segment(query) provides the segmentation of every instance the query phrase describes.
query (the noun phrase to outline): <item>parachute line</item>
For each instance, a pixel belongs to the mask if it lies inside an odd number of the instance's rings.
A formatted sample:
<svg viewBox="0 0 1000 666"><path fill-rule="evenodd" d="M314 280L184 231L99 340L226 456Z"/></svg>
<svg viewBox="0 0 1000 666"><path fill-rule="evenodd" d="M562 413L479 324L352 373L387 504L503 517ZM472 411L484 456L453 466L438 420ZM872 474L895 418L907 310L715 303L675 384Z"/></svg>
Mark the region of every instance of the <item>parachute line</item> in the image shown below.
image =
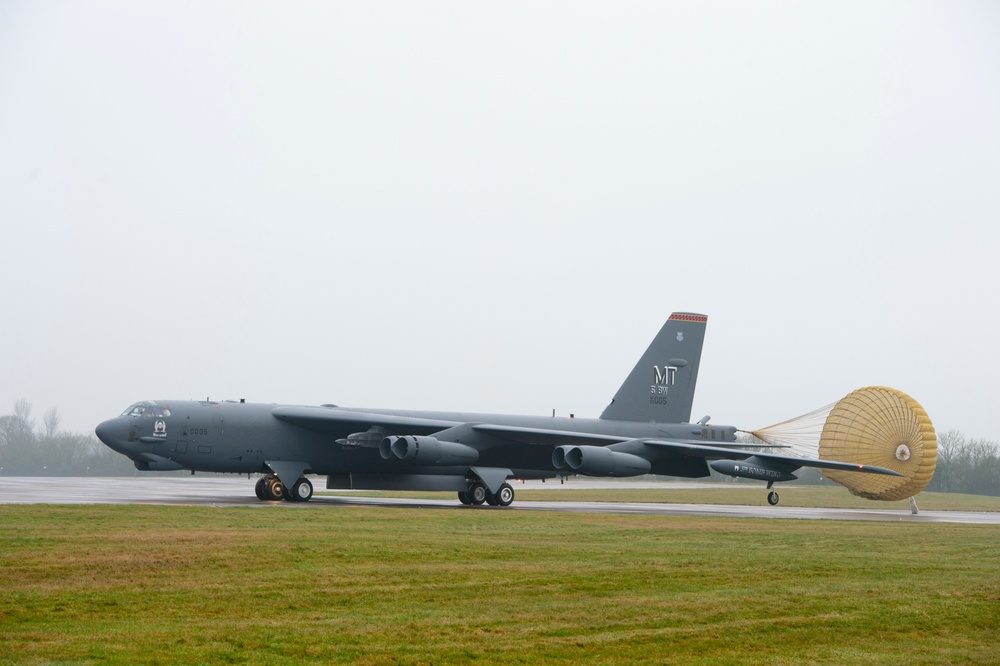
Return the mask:
<svg viewBox="0 0 1000 666"><path fill-rule="evenodd" d="M800 457L819 458L819 443L827 417L837 403L832 403L806 414L763 428L751 432L752 435L769 444L786 446L790 448L791 453Z"/></svg>

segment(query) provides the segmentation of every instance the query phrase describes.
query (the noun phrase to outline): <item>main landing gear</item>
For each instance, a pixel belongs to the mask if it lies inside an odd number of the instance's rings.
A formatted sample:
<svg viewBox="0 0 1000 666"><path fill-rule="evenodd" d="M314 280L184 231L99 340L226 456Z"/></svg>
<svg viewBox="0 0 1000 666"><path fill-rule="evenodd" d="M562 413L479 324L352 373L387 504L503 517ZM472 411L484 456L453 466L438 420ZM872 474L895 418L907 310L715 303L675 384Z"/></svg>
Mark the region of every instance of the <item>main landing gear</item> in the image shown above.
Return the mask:
<svg viewBox="0 0 1000 666"><path fill-rule="evenodd" d="M465 505L481 505L485 503L494 506L508 506L513 502L514 496L514 489L507 483L503 483L496 493L491 493L485 484L477 481L471 484L467 490L458 492L458 497L461 503Z"/></svg>
<svg viewBox="0 0 1000 666"><path fill-rule="evenodd" d="M285 486L275 474L269 474L256 481L255 490L257 497L263 501L278 501L283 499L287 501L300 502L308 501L313 496L313 487L311 482L304 477L299 478L290 488Z"/></svg>

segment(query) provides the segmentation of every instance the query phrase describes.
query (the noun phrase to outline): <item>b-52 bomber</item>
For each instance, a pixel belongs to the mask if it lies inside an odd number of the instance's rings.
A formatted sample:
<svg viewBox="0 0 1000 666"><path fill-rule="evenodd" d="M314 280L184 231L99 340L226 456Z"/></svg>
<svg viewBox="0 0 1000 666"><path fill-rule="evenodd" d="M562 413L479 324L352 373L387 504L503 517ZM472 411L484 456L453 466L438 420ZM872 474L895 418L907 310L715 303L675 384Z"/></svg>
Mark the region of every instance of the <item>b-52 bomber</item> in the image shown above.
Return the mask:
<svg viewBox="0 0 1000 666"><path fill-rule="evenodd" d="M784 455L737 442L737 427L710 425L708 417L689 423L707 321L702 314L673 312L598 419L351 408L332 405L298 406L235 402L161 400L136 402L119 416L98 424L96 434L106 445L132 459L141 471L183 470L264 475L255 484L260 500L303 502L313 497L313 485L306 475L325 475L327 489L367 489L456 491L462 504L510 506L515 496L510 479L540 479L582 475L597 477L626 477L651 474L690 478L707 477L712 469L731 476L766 481L769 491L774 483L793 480L795 470L806 467L881 475L902 476L889 468ZM773 489L767 499L773 506L779 499Z"/></svg>

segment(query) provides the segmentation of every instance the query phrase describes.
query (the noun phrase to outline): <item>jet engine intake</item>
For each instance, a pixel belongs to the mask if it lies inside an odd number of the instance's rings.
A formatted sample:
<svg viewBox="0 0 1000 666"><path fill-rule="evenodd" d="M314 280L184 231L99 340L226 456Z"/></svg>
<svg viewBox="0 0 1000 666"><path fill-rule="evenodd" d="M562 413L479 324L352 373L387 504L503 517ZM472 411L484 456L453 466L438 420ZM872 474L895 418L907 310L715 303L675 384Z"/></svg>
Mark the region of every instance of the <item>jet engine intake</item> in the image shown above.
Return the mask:
<svg viewBox="0 0 1000 666"><path fill-rule="evenodd" d="M557 447L553 452L552 461L554 467L559 470L568 469L577 473L595 476L605 476L618 477L635 476L649 473L651 468L651 462L637 455L615 451L605 447L586 445L566 445Z"/></svg>
<svg viewBox="0 0 1000 666"><path fill-rule="evenodd" d="M789 472L765 464L755 457L750 457L743 461L726 459L709 462L709 466L716 471L729 476L774 482L779 482L795 480L797 476Z"/></svg>
<svg viewBox="0 0 1000 666"><path fill-rule="evenodd" d="M379 448L381 457L386 460L397 460L424 465L462 465L473 464L479 460L479 451L471 446L455 442L442 441L430 436L416 436L409 435L385 437L381 442Z"/></svg>

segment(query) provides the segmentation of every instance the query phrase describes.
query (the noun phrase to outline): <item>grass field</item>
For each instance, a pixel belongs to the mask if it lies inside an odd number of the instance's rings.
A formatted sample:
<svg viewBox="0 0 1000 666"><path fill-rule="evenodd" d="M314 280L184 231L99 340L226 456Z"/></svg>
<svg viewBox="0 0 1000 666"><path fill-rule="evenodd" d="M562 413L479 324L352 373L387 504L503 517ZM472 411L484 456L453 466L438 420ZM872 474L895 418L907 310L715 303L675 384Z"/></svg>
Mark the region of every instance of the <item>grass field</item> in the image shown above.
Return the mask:
<svg viewBox="0 0 1000 666"><path fill-rule="evenodd" d="M364 664L553 663L868 663L1000 663L1000 530L993 526L741 519L328 506L316 510L125 505L89 506L0 506L0 663L360 663Z"/></svg>

